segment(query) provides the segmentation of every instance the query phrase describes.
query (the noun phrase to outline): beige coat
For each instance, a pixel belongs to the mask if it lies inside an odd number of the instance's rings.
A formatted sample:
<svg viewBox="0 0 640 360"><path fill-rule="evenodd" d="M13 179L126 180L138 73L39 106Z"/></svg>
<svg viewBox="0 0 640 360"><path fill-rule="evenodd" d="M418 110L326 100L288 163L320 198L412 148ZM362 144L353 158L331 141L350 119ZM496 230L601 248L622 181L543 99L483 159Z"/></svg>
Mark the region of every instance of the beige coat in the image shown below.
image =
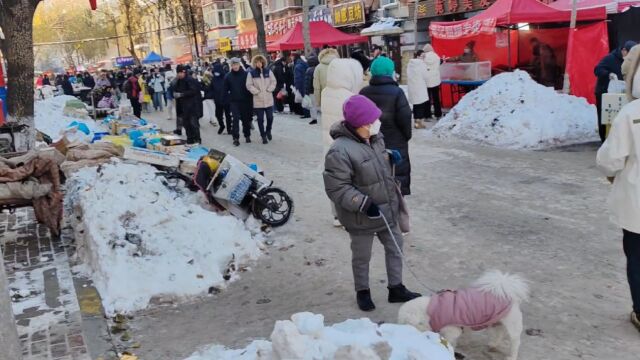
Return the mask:
<svg viewBox="0 0 640 360"><path fill-rule="evenodd" d="M363 71L362 67L358 61L353 59L334 59L328 67L328 74L326 86L322 92L321 115L322 134L323 138L324 151L325 155L334 140L330 135L331 126L335 123L344 120L343 113L343 103L350 97L359 93L363 82Z"/></svg>
<svg viewBox="0 0 640 360"><path fill-rule="evenodd" d="M427 83L429 88L433 88L439 86L441 83L441 77L440 70L441 60L439 56L433 51L428 51L430 52L425 52L424 57L424 61L427 66Z"/></svg>
<svg viewBox="0 0 640 360"><path fill-rule="evenodd" d="M429 100L428 91L428 73L427 66L422 59L410 59L407 68L407 81L410 104L414 105L423 104Z"/></svg>
<svg viewBox="0 0 640 360"><path fill-rule="evenodd" d="M626 83L626 91L627 95L630 100L640 98L640 94L638 89L640 85L635 85L636 79L640 80L638 77L640 65L640 45L636 45L631 49L625 58L621 70ZM636 94L633 94L634 87L636 87Z"/></svg>
<svg viewBox="0 0 640 360"><path fill-rule="evenodd" d="M253 107L256 109L260 109L272 107L274 105L273 92L276 88L277 82L273 72L269 71L268 76L265 78L263 73L261 72L259 77L253 77L253 71L247 73L246 86L249 92L253 93Z"/></svg>
<svg viewBox="0 0 640 360"><path fill-rule="evenodd" d="M322 92L326 86L327 82L327 72L329 65L334 59L339 58L339 55L336 49L328 48L321 51L318 56L319 63L316 67L314 71L314 75L313 82L316 106L317 107L321 107L321 96Z"/></svg>

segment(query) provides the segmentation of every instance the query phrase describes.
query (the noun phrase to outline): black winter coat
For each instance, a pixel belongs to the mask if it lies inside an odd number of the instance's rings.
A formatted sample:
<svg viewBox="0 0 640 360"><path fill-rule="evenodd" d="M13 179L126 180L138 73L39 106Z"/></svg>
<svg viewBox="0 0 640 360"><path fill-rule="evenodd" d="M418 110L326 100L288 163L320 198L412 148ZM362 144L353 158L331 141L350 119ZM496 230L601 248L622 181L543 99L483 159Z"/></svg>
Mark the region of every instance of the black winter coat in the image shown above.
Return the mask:
<svg viewBox="0 0 640 360"><path fill-rule="evenodd" d="M202 102L201 87L197 80L190 76L187 76L182 79L176 79L175 86L173 87L174 97L176 92L182 94L181 98L176 98L176 112L178 116L184 119L196 118L200 119L203 115L203 107Z"/></svg>
<svg viewBox="0 0 640 360"><path fill-rule="evenodd" d="M215 63L212 68L213 77L214 99L215 103L224 103L224 80L227 73L228 73L225 68L221 63Z"/></svg>
<svg viewBox="0 0 640 360"><path fill-rule="evenodd" d="M403 195L410 195L410 175L411 169L409 156L408 143L412 136L412 111L404 92L392 78L384 76L374 76L370 81L370 85L361 90L360 94L365 96L371 100L381 109L382 113L380 118L381 124L380 130L384 137L387 149L399 150L403 158L402 164L396 165L395 173L396 180L400 182Z"/></svg>
<svg viewBox="0 0 640 360"><path fill-rule="evenodd" d="M305 94L314 94L314 88L313 84L314 76L314 72L316 67L319 63L318 58L314 56L310 56L307 62L309 66L305 73L304 84Z"/></svg>
<svg viewBox="0 0 640 360"><path fill-rule="evenodd" d="M247 72L241 68L238 72L233 71L229 72L225 77L224 84L224 94L229 103L243 102L244 103L252 103L253 96L248 90L246 86Z"/></svg>
<svg viewBox="0 0 640 360"><path fill-rule="evenodd" d="M204 93L203 100L211 100L215 99L215 86L213 81L212 79L209 85L205 85L204 81L202 84L202 90Z"/></svg>
<svg viewBox="0 0 640 360"><path fill-rule="evenodd" d="M278 59L272 66L272 72L273 72L277 82L276 88L273 93L278 93L281 89L285 87L286 79L286 66L281 59Z"/></svg>
<svg viewBox="0 0 640 360"><path fill-rule="evenodd" d="M618 79L622 80L621 65L622 67L623 59L621 49L616 49L602 59L595 68L594 72L597 78L596 90L596 94L602 94L607 92L610 79L609 78L610 74L612 73L617 75Z"/></svg>

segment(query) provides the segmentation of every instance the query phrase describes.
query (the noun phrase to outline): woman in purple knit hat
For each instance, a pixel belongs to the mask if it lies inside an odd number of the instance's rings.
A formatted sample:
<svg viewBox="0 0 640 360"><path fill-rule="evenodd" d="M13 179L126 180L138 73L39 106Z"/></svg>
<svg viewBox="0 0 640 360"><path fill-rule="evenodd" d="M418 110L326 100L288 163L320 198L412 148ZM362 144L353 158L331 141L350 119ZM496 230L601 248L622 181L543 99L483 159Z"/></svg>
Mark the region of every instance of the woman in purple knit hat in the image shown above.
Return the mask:
<svg viewBox="0 0 640 360"><path fill-rule="evenodd" d="M344 121L336 123L332 126L330 134L334 140L325 158L324 182L327 195L334 202L338 218L351 237L352 267L359 309L370 312L376 308L371 298L369 284L369 264L371 257L373 239L376 234L384 247L388 282L388 301L392 303L406 302L421 295L409 291L402 283L402 257L398 249L402 249L403 239L398 222L400 207L400 201L391 167L390 159L384 143L383 136L379 133L381 112L375 104L365 96L355 95L348 99L343 106Z"/></svg>

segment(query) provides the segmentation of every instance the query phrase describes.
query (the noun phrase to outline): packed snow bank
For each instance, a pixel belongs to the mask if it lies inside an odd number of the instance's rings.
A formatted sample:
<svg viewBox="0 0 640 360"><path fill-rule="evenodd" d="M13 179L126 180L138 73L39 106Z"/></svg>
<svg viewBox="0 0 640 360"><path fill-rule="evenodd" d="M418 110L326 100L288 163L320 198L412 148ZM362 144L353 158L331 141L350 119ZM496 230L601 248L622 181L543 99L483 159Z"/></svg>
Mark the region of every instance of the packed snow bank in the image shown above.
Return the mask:
<svg viewBox="0 0 640 360"><path fill-rule="evenodd" d="M55 140L60 138L64 131L68 129L70 123L74 121L78 121L86 124L92 134L95 132L108 131L93 120L88 118L82 118L82 119L64 115L64 107L68 100L79 100L73 96L63 95L58 96L35 102L35 123L36 129L43 133L48 135ZM87 135L87 139L91 140L92 136Z"/></svg>
<svg viewBox="0 0 640 360"><path fill-rule="evenodd" d="M93 279L100 294L107 314L126 313L145 308L153 300L159 302L179 300L184 297L204 294L225 286L226 281L235 278L235 270L240 270L260 255L261 238L253 237L242 222L231 216L222 216L204 209L198 203L199 196L169 189L164 178L156 175L157 170L149 165L124 163L115 159L114 162L98 167L84 168L74 173L67 181L67 203L73 210L69 216L75 231L79 255L85 269Z"/></svg>
<svg viewBox="0 0 640 360"><path fill-rule="evenodd" d="M290 320L276 322L270 341L258 340L243 349L231 350L215 345L192 354L187 360L268 360L305 359L378 360L382 359L399 360L415 359L426 360L454 360L453 349L437 334L429 332L422 333L410 326L390 324L377 325L366 318L346 321L329 327L324 327L324 316L306 312L294 314Z"/></svg>
<svg viewBox="0 0 640 360"><path fill-rule="evenodd" d="M442 119L431 129L430 133L440 138L448 138L453 137L493 146L516 149L540 149L599 140L596 127L597 119L595 106L588 104L585 99L557 93L554 89L542 86L531 79L528 73L518 70L511 73L504 73L494 77L477 89L464 96L460 102Z"/></svg>

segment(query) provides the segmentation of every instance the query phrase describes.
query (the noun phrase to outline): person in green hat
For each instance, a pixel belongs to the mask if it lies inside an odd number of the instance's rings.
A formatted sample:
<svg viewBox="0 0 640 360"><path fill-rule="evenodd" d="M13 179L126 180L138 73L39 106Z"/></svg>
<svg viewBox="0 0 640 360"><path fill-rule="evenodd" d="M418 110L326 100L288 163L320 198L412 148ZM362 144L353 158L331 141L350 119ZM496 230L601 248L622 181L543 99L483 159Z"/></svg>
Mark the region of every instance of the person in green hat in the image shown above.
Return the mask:
<svg viewBox="0 0 640 360"><path fill-rule="evenodd" d="M410 174L411 170L408 143L412 136L412 110L404 92L394 79L395 65L393 61L387 57L381 56L373 61L370 66L371 78L369 85L363 88L359 93L373 101L382 112L380 119L382 124L380 131L384 137L387 150L398 150L402 156L402 162L396 165L395 178L400 184L403 195L410 195Z"/></svg>

